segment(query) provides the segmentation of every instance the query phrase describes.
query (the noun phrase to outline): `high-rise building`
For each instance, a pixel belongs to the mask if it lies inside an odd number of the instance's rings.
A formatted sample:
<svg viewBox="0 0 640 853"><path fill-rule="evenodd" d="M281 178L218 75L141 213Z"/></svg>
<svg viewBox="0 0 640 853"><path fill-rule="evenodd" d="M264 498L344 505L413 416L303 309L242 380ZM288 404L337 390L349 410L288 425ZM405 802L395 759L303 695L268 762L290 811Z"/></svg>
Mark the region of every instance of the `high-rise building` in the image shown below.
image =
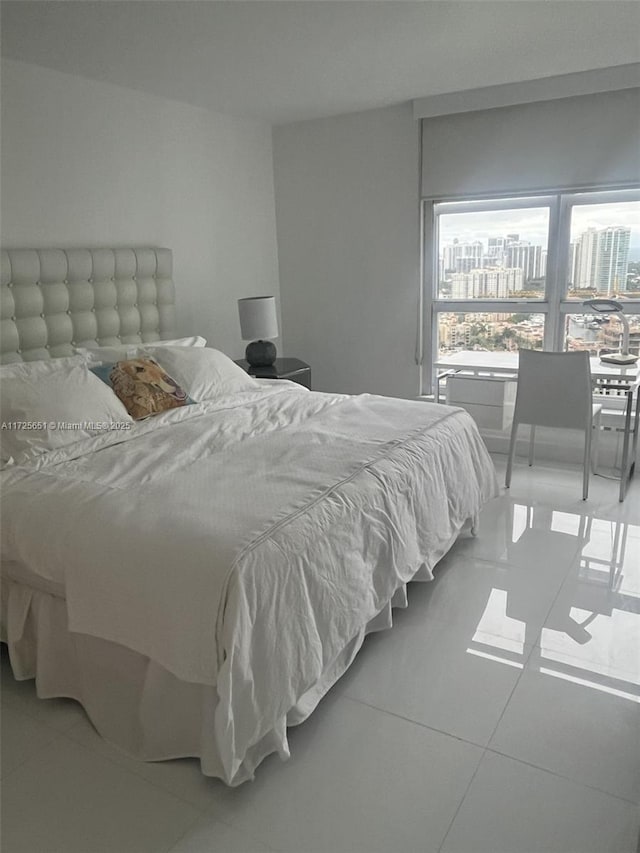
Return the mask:
<svg viewBox="0 0 640 853"><path fill-rule="evenodd" d="M453 244L444 247L443 254L444 270L452 272L467 272L473 269L481 266L484 249L483 243L480 241L461 243L454 239Z"/></svg>
<svg viewBox="0 0 640 853"><path fill-rule="evenodd" d="M577 246L577 268L576 285L577 289L587 289L595 287L595 277L597 250L598 231L594 228L590 228L581 234Z"/></svg>
<svg viewBox="0 0 640 853"><path fill-rule="evenodd" d="M504 237L490 238L488 240L487 258L494 259L494 264L501 263L506 243L506 239Z"/></svg>
<svg viewBox="0 0 640 853"><path fill-rule="evenodd" d="M579 243L575 242L571 242L569 249L569 264L568 268L569 282L570 286L574 288L578 288L578 274L579 276L578 264L580 255L579 248Z"/></svg>
<svg viewBox="0 0 640 853"><path fill-rule="evenodd" d="M598 230L591 228L582 234L577 244L577 256L575 266L577 274L574 280L578 289L593 289L601 295L610 295L626 290L629 248L631 228L612 226L607 228Z"/></svg>
<svg viewBox="0 0 640 853"><path fill-rule="evenodd" d="M523 270L525 281L539 278L541 274L540 270L541 264L542 247L539 245L532 245L527 241L513 241L508 244L504 253L504 265L509 268L519 268Z"/></svg>
<svg viewBox="0 0 640 853"><path fill-rule="evenodd" d="M498 298L505 298L523 289L523 270L519 268L510 268L493 267L485 269L475 269L467 273L454 273L451 278L452 284L451 296L455 299Z"/></svg>
<svg viewBox="0 0 640 853"><path fill-rule="evenodd" d="M468 273L482 266L482 253L480 256L474 255L468 255L456 258L454 268L456 273Z"/></svg>
<svg viewBox="0 0 640 853"><path fill-rule="evenodd" d="M626 291L628 264L629 248L631 229L622 227L610 227L598 232L598 249L596 261L596 274L595 283L596 291L600 293L612 294Z"/></svg>

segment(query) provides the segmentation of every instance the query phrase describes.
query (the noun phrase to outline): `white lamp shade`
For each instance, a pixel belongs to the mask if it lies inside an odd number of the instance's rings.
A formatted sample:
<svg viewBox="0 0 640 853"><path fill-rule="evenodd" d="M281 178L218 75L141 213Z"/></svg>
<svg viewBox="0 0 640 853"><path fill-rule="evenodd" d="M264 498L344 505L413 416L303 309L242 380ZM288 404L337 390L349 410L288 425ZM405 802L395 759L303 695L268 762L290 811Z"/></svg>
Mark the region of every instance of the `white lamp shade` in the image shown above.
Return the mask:
<svg viewBox="0 0 640 853"><path fill-rule="evenodd" d="M270 296L243 298L238 300L238 305L242 339L251 341L258 339L264 340L278 338L278 328L275 301L275 297Z"/></svg>

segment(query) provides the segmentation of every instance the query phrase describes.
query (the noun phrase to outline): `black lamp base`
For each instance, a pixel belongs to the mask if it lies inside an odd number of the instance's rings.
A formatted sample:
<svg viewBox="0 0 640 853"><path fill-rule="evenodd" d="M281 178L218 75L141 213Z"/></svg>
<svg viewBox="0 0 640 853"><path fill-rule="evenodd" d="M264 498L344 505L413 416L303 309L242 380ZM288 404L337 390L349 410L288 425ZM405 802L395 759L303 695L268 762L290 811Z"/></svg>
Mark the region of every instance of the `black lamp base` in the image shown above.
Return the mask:
<svg viewBox="0 0 640 853"><path fill-rule="evenodd" d="M250 343L246 348L245 356L248 363L254 367L265 367L272 366L276 359L277 353L275 345L270 341L258 340Z"/></svg>

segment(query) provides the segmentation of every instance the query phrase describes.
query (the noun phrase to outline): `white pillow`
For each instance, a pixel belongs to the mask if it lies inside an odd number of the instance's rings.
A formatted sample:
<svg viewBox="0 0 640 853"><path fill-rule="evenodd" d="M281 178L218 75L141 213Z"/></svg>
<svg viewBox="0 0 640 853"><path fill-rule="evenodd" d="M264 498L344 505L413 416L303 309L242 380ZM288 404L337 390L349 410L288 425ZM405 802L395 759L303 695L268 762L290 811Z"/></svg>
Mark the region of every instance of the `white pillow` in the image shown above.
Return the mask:
<svg viewBox="0 0 640 853"><path fill-rule="evenodd" d="M221 352L212 348L199 348L167 347L159 349L153 353L154 357L167 372L189 395L196 402L214 399L220 396L260 387L258 382L250 376L227 356Z"/></svg>
<svg viewBox="0 0 640 853"><path fill-rule="evenodd" d="M200 336L190 336L177 339L152 342L143 346L167 346L190 347L205 347L207 343L206 339Z"/></svg>
<svg viewBox="0 0 640 853"><path fill-rule="evenodd" d="M114 429L133 422L122 403L104 383L90 372L84 359L80 356L0 366L0 396L2 459L12 458L17 465L45 452L63 447L107 430Z"/></svg>
<svg viewBox="0 0 640 853"><path fill-rule="evenodd" d="M115 362L135 357L142 352L147 352L150 348L170 346L175 347L204 347L207 340L199 336L192 336L173 340L126 344L100 347L89 345L85 348L81 347L75 348L74 352L84 356L94 361Z"/></svg>
<svg viewBox="0 0 640 853"><path fill-rule="evenodd" d="M12 362L0 365L0 377L4 378L12 376L15 371L22 375L25 371L31 374L37 374L41 372L49 373L51 371L64 371L73 366L82 365L86 363L87 359L83 353L79 352L72 356L57 358L51 358L28 361L20 361Z"/></svg>
<svg viewBox="0 0 640 853"><path fill-rule="evenodd" d="M28 364L31 369L39 370L38 365L49 363L49 359L46 360L38 360L30 362L13 362L8 364L0 365L0 386L3 379L13 375L15 367L23 368L23 365ZM7 428L3 426L0 430L0 468L13 462L12 456L6 448L4 437ZM79 355L69 357L56 359L56 365L61 369L65 369L73 364L84 364L85 358ZM0 417L2 414L2 410L0 406Z"/></svg>

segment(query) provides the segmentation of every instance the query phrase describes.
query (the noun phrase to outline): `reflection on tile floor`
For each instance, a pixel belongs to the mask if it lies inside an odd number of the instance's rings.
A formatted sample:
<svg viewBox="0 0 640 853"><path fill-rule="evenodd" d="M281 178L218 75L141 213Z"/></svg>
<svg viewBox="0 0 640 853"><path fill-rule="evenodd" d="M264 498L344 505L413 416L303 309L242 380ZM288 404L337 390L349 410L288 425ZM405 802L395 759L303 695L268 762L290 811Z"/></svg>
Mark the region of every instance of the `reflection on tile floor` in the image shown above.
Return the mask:
<svg viewBox="0 0 640 853"><path fill-rule="evenodd" d="M471 853L590 853L637 853L640 792L640 482L633 482L624 505L617 502L616 482L594 477L589 501L581 502L579 469L538 466L515 471L512 488L485 508L478 538L462 537L440 565L433 583L411 585L408 609L395 614L393 630L369 637L353 666L305 724L291 731L291 761L266 760L254 782L233 790L201 776L196 760L144 764L128 758L98 738L76 702L37 699L32 683L15 683L2 653L2 852L159 853L241 851L355 851ZM504 470L504 458L495 457L499 473Z"/></svg>

